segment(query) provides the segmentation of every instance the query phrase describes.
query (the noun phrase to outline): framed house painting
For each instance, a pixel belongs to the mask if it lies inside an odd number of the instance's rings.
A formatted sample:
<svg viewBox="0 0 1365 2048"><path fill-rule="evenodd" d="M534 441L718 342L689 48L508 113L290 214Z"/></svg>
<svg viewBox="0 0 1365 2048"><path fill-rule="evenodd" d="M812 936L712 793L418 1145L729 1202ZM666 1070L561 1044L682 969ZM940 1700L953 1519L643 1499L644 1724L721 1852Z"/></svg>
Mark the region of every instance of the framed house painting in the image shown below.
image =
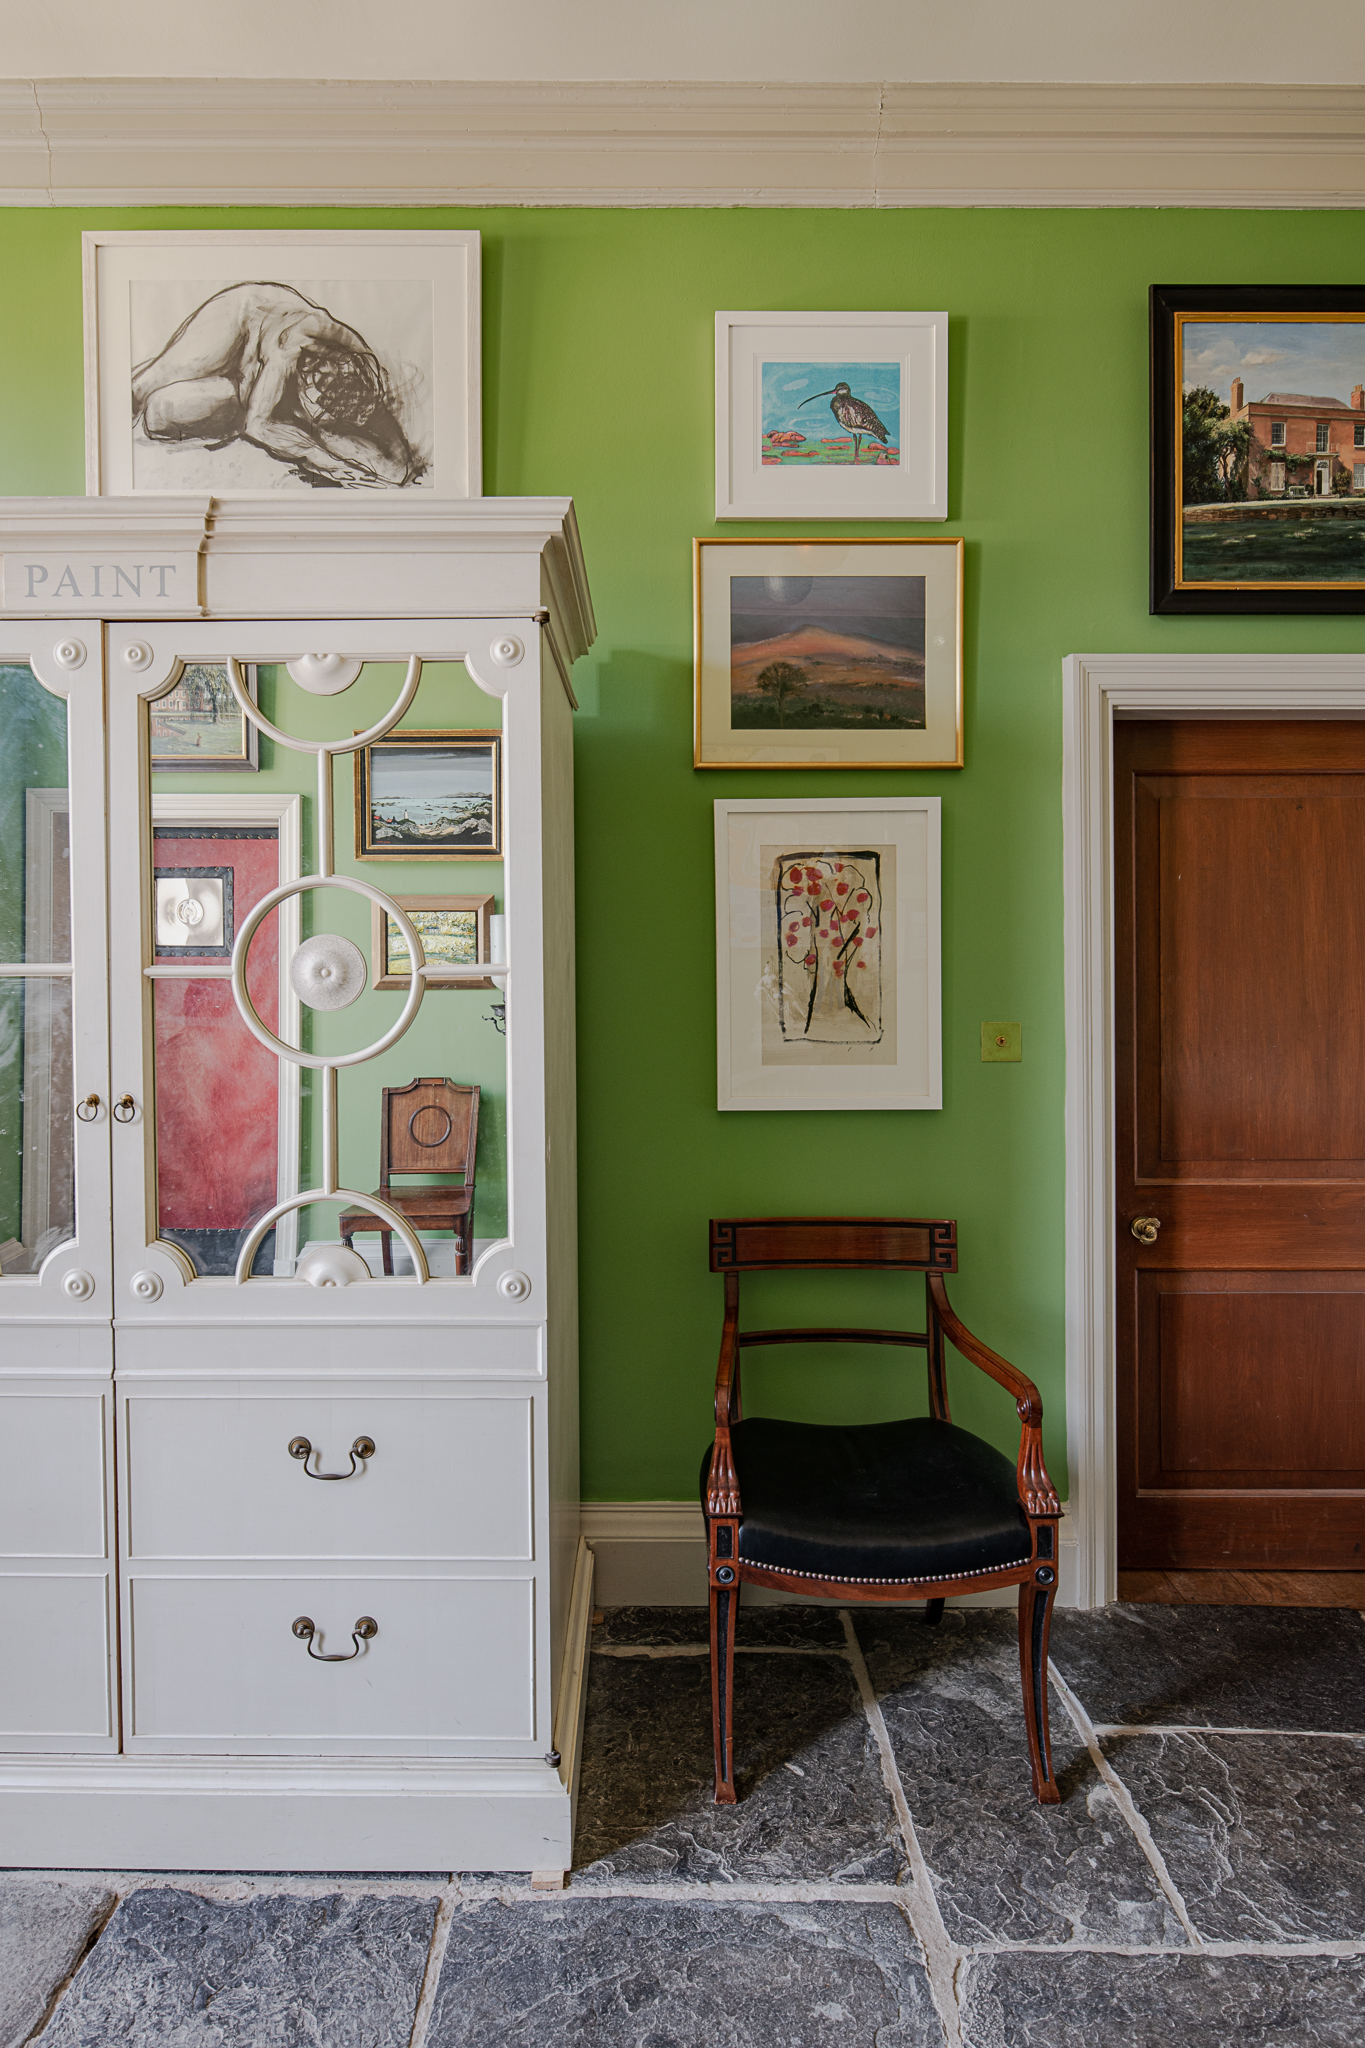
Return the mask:
<svg viewBox="0 0 1365 2048"><path fill-rule="evenodd" d="M497 731L397 731L355 753L355 850L357 858L414 861L501 858L502 851L501 732Z"/></svg>
<svg viewBox="0 0 1365 2048"><path fill-rule="evenodd" d="M719 800L715 806L717 946L718 1107L722 1110L939 1109L942 1105L940 925L940 799L870 798Z"/></svg>
<svg viewBox="0 0 1365 2048"><path fill-rule="evenodd" d="M480 236L473 230L195 230L84 233L86 494L397 491L463 498L481 495L480 364Z"/></svg>
<svg viewBox="0 0 1365 2048"><path fill-rule="evenodd" d="M963 540L800 540L746 539L695 540L695 766L699 768L893 768L962 766L962 694Z"/></svg>
<svg viewBox="0 0 1365 2048"><path fill-rule="evenodd" d="M939 520L947 518L948 316L946 312L722 312L716 314L716 519L858 519Z"/></svg>
<svg viewBox="0 0 1365 2048"><path fill-rule="evenodd" d="M1160 614L1317 614L1365 612L1365 287L1153 286L1150 293L1151 399L1151 611Z"/></svg>
<svg viewBox="0 0 1365 2048"><path fill-rule="evenodd" d="M229 687L225 662L185 662L173 687L148 704L150 767L155 772L174 770L198 771L257 770L259 758L257 728L244 716ZM257 701L257 665L241 664L247 690L253 702Z"/></svg>
<svg viewBox="0 0 1365 2048"><path fill-rule="evenodd" d="M474 980L448 971L490 962L490 920L495 900L492 895L395 896L394 901L407 913L417 931L427 966L427 991L457 988L491 989L497 986L491 979ZM371 986L383 990L408 990L412 962L406 939L395 920L380 905L371 903Z"/></svg>

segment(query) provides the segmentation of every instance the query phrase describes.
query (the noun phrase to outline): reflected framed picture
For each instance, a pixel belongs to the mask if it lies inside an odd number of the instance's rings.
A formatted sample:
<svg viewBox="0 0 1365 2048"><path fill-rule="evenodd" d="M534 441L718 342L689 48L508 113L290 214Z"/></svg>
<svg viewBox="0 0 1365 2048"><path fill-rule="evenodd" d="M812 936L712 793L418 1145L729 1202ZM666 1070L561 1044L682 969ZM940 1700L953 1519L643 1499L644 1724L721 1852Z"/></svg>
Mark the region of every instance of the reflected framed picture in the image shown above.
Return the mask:
<svg viewBox="0 0 1365 2048"><path fill-rule="evenodd" d="M480 359L480 237L477 229L199 229L91 231L83 235L87 495L312 493L363 490L465 498L482 494Z"/></svg>
<svg viewBox="0 0 1365 2048"><path fill-rule="evenodd" d="M1219 286L1152 286L1150 293L1151 405L1150 611L1155 614L1340 614L1365 612L1365 287Z"/></svg>
<svg viewBox="0 0 1365 2048"><path fill-rule="evenodd" d="M490 962L490 919L495 901L494 895L396 895L393 900L408 914L419 935L429 971L425 979L428 990L459 988L491 989L497 985L491 980L464 978L442 974L441 970ZM395 920L377 904L371 904L371 984L381 990L408 990L412 964L406 939Z"/></svg>
<svg viewBox="0 0 1365 2048"><path fill-rule="evenodd" d="M244 716L228 685L226 662L194 661L184 663L179 678L168 691L148 704L151 771L184 770L198 771L257 770L259 761L258 729ZM253 703L257 701L257 665L242 664L246 687Z"/></svg>
<svg viewBox="0 0 1365 2048"><path fill-rule="evenodd" d="M716 519L945 519L948 515L948 314L944 312L719 312L715 330Z"/></svg>
<svg viewBox="0 0 1365 2048"><path fill-rule="evenodd" d="M695 766L699 768L862 768L957 767L963 765L962 646L964 542L959 539L795 541L745 538L694 541L695 637Z"/></svg>
<svg viewBox="0 0 1365 2048"><path fill-rule="evenodd" d="M939 798L721 799L715 805L717 960L718 1106L721 1110L936 1109L942 1107Z"/></svg>
<svg viewBox="0 0 1365 2048"><path fill-rule="evenodd" d="M416 861L501 858L502 845L501 732L497 731L398 731L355 753L355 850L357 858Z"/></svg>

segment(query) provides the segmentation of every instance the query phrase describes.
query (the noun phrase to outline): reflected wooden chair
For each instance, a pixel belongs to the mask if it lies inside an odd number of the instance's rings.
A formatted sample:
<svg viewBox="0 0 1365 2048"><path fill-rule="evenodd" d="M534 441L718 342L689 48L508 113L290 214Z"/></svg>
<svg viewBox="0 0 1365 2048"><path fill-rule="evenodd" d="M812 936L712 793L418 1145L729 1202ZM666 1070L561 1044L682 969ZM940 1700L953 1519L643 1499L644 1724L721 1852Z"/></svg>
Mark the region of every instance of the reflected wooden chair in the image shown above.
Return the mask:
<svg viewBox="0 0 1365 2048"><path fill-rule="evenodd" d="M398 1210L417 1231L452 1230L455 1239L457 1275L468 1273L472 1249L480 1088L438 1077L422 1077L402 1087L382 1089L380 1148L380 1185L374 1195ZM392 1227L385 1218L359 1207L346 1209L340 1220L341 1241L351 1249L354 1233L379 1233L383 1274L392 1275ZM458 1186L428 1186L400 1191L391 1185L394 1175L460 1175Z"/></svg>
<svg viewBox="0 0 1365 2048"><path fill-rule="evenodd" d="M710 1269L725 1276L725 1311L715 1395L715 1437L702 1462L701 1495L708 1537L716 1802L736 1801L731 1720L736 1616L742 1582L851 1603L926 1601L926 1623L940 1621L945 1597L1016 1585L1024 1719L1036 1798L1045 1804L1059 1801L1050 1755L1047 1684L1048 1636L1057 1583L1059 1503L1044 1466L1041 1439L1042 1404L1032 1381L970 1333L950 1306L943 1275L957 1270L956 1225L949 1220L776 1218L711 1221ZM926 1351L929 1416L869 1425L819 1425L742 1415L740 1366L745 1349L796 1343L892 1344ZM740 1278L745 1271L892 1270L925 1274L926 1331L798 1327L740 1330ZM1016 1462L950 1420L946 1367L948 1344L1012 1395L1022 1426Z"/></svg>

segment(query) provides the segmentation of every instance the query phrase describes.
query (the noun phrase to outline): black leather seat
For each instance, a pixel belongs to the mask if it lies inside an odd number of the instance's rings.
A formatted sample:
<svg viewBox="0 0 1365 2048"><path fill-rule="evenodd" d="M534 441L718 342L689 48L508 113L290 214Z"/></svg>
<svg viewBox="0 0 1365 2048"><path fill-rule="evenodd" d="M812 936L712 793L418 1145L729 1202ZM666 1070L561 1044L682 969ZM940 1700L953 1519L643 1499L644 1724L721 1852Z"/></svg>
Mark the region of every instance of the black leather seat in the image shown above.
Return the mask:
<svg viewBox="0 0 1365 2048"><path fill-rule="evenodd" d="M1033 1536L1019 1500L1015 1466L995 1448L950 1422L924 1418L869 1425L818 1425L759 1417L739 1421L731 1426L731 1447L744 1507L737 1554L742 1562L849 1583L907 1583L960 1578L1028 1564ZM704 1510L714 1445L708 1446L700 1475Z"/></svg>

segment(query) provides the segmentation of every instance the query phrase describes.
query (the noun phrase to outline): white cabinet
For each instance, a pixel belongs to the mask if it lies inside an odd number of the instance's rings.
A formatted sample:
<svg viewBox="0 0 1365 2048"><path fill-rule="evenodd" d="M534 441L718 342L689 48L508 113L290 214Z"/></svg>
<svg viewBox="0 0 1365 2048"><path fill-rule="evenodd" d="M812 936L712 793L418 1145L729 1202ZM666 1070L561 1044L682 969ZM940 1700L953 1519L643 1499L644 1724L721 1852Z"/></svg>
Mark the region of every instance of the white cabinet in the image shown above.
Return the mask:
<svg viewBox="0 0 1365 2048"><path fill-rule="evenodd" d="M595 631L571 504L544 500L296 505L112 499L0 501L0 1045L0 1392L7 1476L0 1486L0 1825L11 1862L63 1866L561 1870L569 1865L592 1574L578 1538L571 667ZM472 1257L460 1273L443 1232L398 1214L396 1274L381 1274L376 1239L341 1244L341 1211L376 1199L381 1098L421 1075L481 1089ZM372 927L396 944L408 904L439 899L414 929L458 985L379 987ZM146 562L195 557L198 605L147 604ZM448 898L493 899L503 950L466 959L473 923ZM230 772L247 720L260 732L259 774ZM352 756L373 747L362 835Z"/></svg>

